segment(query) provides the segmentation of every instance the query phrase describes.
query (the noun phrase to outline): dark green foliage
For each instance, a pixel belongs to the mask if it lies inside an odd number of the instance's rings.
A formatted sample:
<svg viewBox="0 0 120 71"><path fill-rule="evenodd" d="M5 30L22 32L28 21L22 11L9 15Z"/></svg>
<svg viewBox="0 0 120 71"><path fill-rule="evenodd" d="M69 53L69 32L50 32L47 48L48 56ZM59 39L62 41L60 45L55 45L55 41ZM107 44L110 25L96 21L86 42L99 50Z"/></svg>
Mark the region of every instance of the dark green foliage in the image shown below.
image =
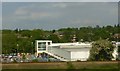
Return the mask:
<svg viewBox="0 0 120 71"><path fill-rule="evenodd" d="M109 26L99 27L99 25L97 25L97 26L93 28L94 27L88 26L89 27L73 28L64 28L57 30L47 31L39 29L29 30L22 30L18 29L14 30L2 30L2 53L8 54L10 53L14 53L21 52L19 53L26 52L24 53L30 52L31 52L31 53L35 51L35 40L51 40L55 43L59 43L57 42L63 43L68 42L72 42L72 39L75 34L76 38L76 41L87 42L85 41L92 42L90 41L95 41L101 38L104 39L108 39L110 41L120 41L120 39L115 37L112 37L116 34L120 34L120 26L118 25L113 26Z"/></svg>
<svg viewBox="0 0 120 71"><path fill-rule="evenodd" d="M118 51L120 54L120 46L118 46Z"/></svg>
<svg viewBox="0 0 120 71"><path fill-rule="evenodd" d="M70 69L75 69L75 68L72 63L73 62L67 62L67 68L68 66L67 70L68 69L67 71L72 70Z"/></svg>
<svg viewBox="0 0 120 71"><path fill-rule="evenodd" d="M114 48L114 47L111 42L107 41L109 40L105 40L99 39L101 40L95 41L92 45L92 49L90 51L90 58L88 59L93 60L99 61L98 60L102 61L107 60L111 60L113 56L112 55Z"/></svg>
<svg viewBox="0 0 120 71"><path fill-rule="evenodd" d="M22 59L25 60L26 59L25 54L23 54Z"/></svg>
<svg viewBox="0 0 120 71"><path fill-rule="evenodd" d="M17 63L17 62L14 58L13 63Z"/></svg>
<svg viewBox="0 0 120 71"><path fill-rule="evenodd" d="M38 59L34 59L34 60L31 61L33 62L39 62Z"/></svg>
<svg viewBox="0 0 120 71"><path fill-rule="evenodd" d="M51 39L53 43L57 42L58 44L59 40L59 39L57 35L53 34L51 34L48 38L50 41Z"/></svg>

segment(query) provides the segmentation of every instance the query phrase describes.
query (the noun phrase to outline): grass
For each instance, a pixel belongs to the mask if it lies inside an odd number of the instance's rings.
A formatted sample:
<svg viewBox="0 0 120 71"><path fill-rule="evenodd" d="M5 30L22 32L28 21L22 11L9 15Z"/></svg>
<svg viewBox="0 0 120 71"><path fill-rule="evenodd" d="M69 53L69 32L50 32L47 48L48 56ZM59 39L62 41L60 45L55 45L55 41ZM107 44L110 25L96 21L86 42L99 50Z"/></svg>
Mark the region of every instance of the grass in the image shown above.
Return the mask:
<svg viewBox="0 0 120 71"><path fill-rule="evenodd" d="M41 63L16 63L2 64L3 71L9 71L7 70L12 71L44 71L42 70L47 71L48 69L48 71L52 70L53 71L57 69L57 71L61 70L64 71L71 71L75 70L82 71L102 71L100 70L105 71L118 71L119 67L118 66L118 62L116 61L111 61L113 62L110 61L106 62L108 61L104 62L106 61L99 62L101 61L97 62L55 62Z"/></svg>

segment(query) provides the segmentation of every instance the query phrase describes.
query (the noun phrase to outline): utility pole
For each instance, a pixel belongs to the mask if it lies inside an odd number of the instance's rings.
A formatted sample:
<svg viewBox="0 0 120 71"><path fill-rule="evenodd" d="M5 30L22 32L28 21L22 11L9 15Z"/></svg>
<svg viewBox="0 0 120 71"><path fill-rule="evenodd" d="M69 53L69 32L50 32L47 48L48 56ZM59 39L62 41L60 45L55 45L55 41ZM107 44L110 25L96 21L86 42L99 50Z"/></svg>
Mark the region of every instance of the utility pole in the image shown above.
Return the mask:
<svg viewBox="0 0 120 71"><path fill-rule="evenodd" d="M31 43L32 53L33 55L33 45L32 36L30 36L32 42Z"/></svg>
<svg viewBox="0 0 120 71"><path fill-rule="evenodd" d="M17 52L18 54L19 43L18 44L19 38L19 33L20 29L18 27L17 30Z"/></svg>
<svg viewBox="0 0 120 71"><path fill-rule="evenodd" d="M31 42L32 46L32 55L33 53L33 42Z"/></svg>

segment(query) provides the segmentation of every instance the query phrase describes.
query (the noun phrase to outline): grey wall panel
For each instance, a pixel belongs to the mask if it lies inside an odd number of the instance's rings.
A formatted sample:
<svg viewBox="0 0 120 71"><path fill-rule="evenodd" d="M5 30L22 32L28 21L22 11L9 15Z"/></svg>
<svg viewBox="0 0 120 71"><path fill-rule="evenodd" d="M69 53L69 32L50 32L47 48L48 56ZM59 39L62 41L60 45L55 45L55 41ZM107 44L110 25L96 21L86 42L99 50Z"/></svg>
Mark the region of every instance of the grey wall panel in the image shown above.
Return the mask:
<svg viewBox="0 0 120 71"><path fill-rule="evenodd" d="M71 53L70 52L63 49L61 49L57 47L48 47L48 52L50 52L51 53L59 56L67 59L68 60L72 59L71 58L70 55L71 57Z"/></svg>

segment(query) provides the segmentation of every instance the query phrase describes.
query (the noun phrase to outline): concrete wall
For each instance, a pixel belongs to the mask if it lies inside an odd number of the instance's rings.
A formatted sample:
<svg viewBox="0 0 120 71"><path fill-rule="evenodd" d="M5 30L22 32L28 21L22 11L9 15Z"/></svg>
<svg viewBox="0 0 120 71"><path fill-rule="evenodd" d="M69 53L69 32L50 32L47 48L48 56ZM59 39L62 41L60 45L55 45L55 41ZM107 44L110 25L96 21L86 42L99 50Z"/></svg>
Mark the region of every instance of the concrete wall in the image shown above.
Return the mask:
<svg viewBox="0 0 120 71"><path fill-rule="evenodd" d="M36 40L35 43L36 41L35 46L35 50L37 53L36 55L38 56L38 53L39 53L46 52L48 49L49 44L48 44L49 42L51 46L52 42L51 40ZM42 43L40 42L45 42L46 44L46 50L40 50L38 47L38 43Z"/></svg>
<svg viewBox="0 0 120 71"><path fill-rule="evenodd" d="M113 54L113 59L111 60L117 60L115 59L119 58L118 48L120 47L120 42L117 42L115 45L114 52L113 50L112 56Z"/></svg>
<svg viewBox="0 0 120 71"><path fill-rule="evenodd" d="M89 59L90 52L89 54L89 49L79 49L79 51L71 51L71 61L81 60L82 61L87 61L88 57Z"/></svg>
<svg viewBox="0 0 120 71"><path fill-rule="evenodd" d="M90 52L89 54L90 48L81 48L77 49L79 48L74 49L76 48L72 49L74 48L69 49L59 48L59 46L57 47L58 46L54 47L56 46L52 47L48 47L48 52L49 52L56 55L60 56L70 61L77 61L78 60L85 61L89 58Z"/></svg>
<svg viewBox="0 0 120 71"><path fill-rule="evenodd" d="M70 51L67 51L63 49L59 48L59 46L54 47L56 46L52 47L48 47L48 52L56 55L64 58L68 60L72 59L71 58L71 54Z"/></svg>

